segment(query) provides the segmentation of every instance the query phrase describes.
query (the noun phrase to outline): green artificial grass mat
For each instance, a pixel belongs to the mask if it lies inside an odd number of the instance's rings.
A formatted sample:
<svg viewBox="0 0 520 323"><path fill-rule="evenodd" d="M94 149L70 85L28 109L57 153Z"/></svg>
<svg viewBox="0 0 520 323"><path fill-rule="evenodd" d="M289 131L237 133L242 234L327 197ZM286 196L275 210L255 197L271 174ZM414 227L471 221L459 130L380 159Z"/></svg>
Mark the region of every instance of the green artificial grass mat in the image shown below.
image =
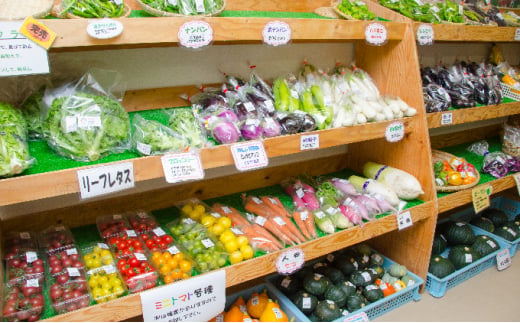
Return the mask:
<svg viewBox="0 0 520 323"><path fill-rule="evenodd" d="M487 183L497 179L489 174L482 173L481 169L482 169L484 157L467 151L467 148L474 142L470 142L466 143L441 149L441 150L452 154L458 157L463 157L477 169L480 173L480 180L478 185ZM489 143L489 152L496 152L501 151L502 145L500 141L500 137L493 137L485 140ZM437 197L441 198L457 192L437 192Z"/></svg>
<svg viewBox="0 0 520 323"><path fill-rule="evenodd" d="M302 12L283 12L261 11L252 11L230 10L225 10L217 17L241 17L264 18L276 18L309 19L332 19L318 15L314 13ZM132 11L129 17L132 18L156 17L143 10L132 10Z"/></svg>

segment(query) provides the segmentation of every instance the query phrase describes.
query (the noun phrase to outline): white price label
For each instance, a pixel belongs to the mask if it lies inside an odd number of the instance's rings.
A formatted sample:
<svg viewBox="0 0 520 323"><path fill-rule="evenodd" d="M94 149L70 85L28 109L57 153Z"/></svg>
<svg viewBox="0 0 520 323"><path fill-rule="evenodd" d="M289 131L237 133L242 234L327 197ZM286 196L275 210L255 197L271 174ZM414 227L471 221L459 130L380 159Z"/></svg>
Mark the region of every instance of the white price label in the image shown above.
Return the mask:
<svg viewBox="0 0 520 323"><path fill-rule="evenodd" d="M320 219L324 218L327 215L322 211L320 210L314 213L317 218Z"/></svg>
<svg viewBox="0 0 520 323"><path fill-rule="evenodd" d="M69 276L72 277L78 277L80 276L80 272L78 268L68 267L70 268L66 268L67 271Z"/></svg>
<svg viewBox="0 0 520 323"><path fill-rule="evenodd" d="M304 297L302 300L302 308L305 309L311 309L312 307L311 302L311 298L309 297Z"/></svg>
<svg viewBox="0 0 520 323"><path fill-rule="evenodd" d="M250 141L247 142L235 144L231 146L231 150L234 160L236 168L240 171L250 170L265 167L268 165L268 160L263 143L259 141Z"/></svg>
<svg viewBox="0 0 520 323"><path fill-rule="evenodd" d="M92 37L98 39L107 39L114 38L118 36L122 33L124 28L122 23L113 19L106 18L102 19L97 19L89 24L87 27L87 34Z"/></svg>
<svg viewBox="0 0 520 323"><path fill-rule="evenodd" d="M38 256L36 252L32 251L27 251L25 256L26 260L27 263L31 263L37 260L38 258Z"/></svg>
<svg viewBox="0 0 520 323"><path fill-rule="evenodd" d="M48 55L46 50L32 41L26 38L19 30L22 25L23 21L0 21L0 76L13 76L18 75L41 74L49 73Z"/></svg>
<svg viewBox="0 0 520 323"><path fill-rule="evenodd" d="M441 125L443 126L448 125L452 125L453 123L453 113L451 112L444 112L446 113L442 113L441 118Z"/></svg>
<svg viewBox="0 0 520 323"><path fill-rule="evenodd" d="M97 243L97 246L102 249L109 249L108 245L104 243Z"/></svg>
<svg viewBox="0 0 520 323"><path fill-rule="evenodd" d="M136 142L136 150L142 154L147 156L152 154L152 147L151 145L140 142Z"/></svg>
<svg viewBox="0 0 520 323"><path fill-rule="evenodd" d="M190 153L171 154L162 156L161 160L166 181L169 183L175 183L183 181L203 179L204 173L199 153L190 152Z"/></svg>
<svg viewBox="0 0 520 323"><path fill-rule="evenodd" d="M113 220L120 220L122 219L122 215L120 214L115 214L112 216Z"/></svg>
<svg viewBox="0 0 520 323"><path fill-rule="evenodd" d="M292 32L290 27L287 23L280 21L272 21L267 23L264 27L262 34L264 43L268 45L274 46L278 46L287 44L291 41L291 37Z"/></svg>
<svg viewBox="0 0 520 323"><path fill-rule="evenodd" d="M432 45L434 41L434 31L431 25L429 24L420 24L417 30L417 40L420 46L421 45Z"/></svg>
<svg viewBox="0 0 520 323"><path fill-rule="evenodd" d="M144 322L165 322L169 321L184 322L206 322L216 316L224 310L226 301L226 287L225 289L226 277L225 270L218 270L177 282L174 284L168 284L148 290L140 292L143 316Z"/></svg>
<svg viewBox="0 0 520 323"><path fill-rule="evenodd" d="M38 279L28 279L26 282L26 287L34 287L38 288L39 287L39 283Z"/></svg>
<svg viewBox="0 0 520 323"><path fill-rule="evenodd" d="M162 228L158 227L152 230L155 235L160 237L166 235L166 233Z"/></svg>
<svg viewBox="0 0 520 323"><path fill-rule="evenodd" d="M84 199L116 192L135 187L134 179L133 162L123 162L104 166L82 169L77 171L78 182L80 189L81 198Z"/></svg>
<svg viewBox="0 0 520 323"><path fill-rule="evenodd" d="M308 211L302 211L300 214L300 216L302 221L306 221L308 219L309 213Z"/></svg>
<svg viewBox="0 0 520 323"><path fill-rule="evenodd" d="M273 221L274 219L274 223L275 221L278 225L282 226L286 224L284 220L280 217L274 217Z"/></svg>
<svg viewBox="0 0 520 323"><path fill-rule="evenodd" d="M261 216L257 216L254 221L257 224L261 226L262 226L266 223L267 219Z"/></svg>
<svg viewBox="0 0 520 323"><path fill-rule="evenodd" d="M78 117L77 118L77 127L81 129L85 129L90 130L96 128L100 128L102 127L101 118L98 116L80 116Z"/></svg>
<svg viewBox="0 0 520 323"><path fill-rule="evenodd" d="M126 230L126 233L128 237L137 237L137 235L135 231L133 230Z"/></svg>
<svg viewBox="0 0 520 323"><path fill-rule="evenodd" d="M195 49L207 46L212 42L213 38L213 29L207 22L203 21L190 21L183 24L179 29L178 34L178 38L181 45L182 46Z"/></svg>
<svg viewBox="0 0 520 323"><path fill-rule="evenodd" d="M303 266L305 258L303 250L299 248L292 248L280 254L276 261L276 266L278 273L285 275L290 274L298 270Z"/></svg>
<svg viewBox="0 0 520 323"><path fill-rule="evenodd" d="M77 249L75 248L69 248L71 249L67 249L66 252L67 255L77 255L78 253Z"/></svg>
<svg viewBox="0 0 520 323"><path fill-rule="evenodd" d="M371 23L366 27L365 32L365 38L368 43L372 45L380 46L386 43L387 39L387 30L385 26L379 23Z"/></svg>
<svg viewBox="0 0 520 323"><path fill-rule="evenodd" d="M318 149L320 145L319 144L319 135L317 134L313 134L309 135L302 135L300 138L300 150L305 150Z"/></svg>
<svg viewBox="0 0 520 323"><path fill-rule="evenodd" d="M174 255L180 252L180 250L175 246L173 246L167 249L167 250L170 254Z"/></svg>
<svg viewBox="0 0 520 323"><path fill-rule="evenodd" d="M114 265L105 265L103 266L102 267L102 268L106 275L107 274L111 274L116 272L116 269Z"/></svg>
<svg viewBox="0 0 520 323"><path fill-rule="evenodd" d="M208 239L205 239L201 240L201 241L205 248L210 248L214 246L215 246L215 245L212 240Z"/></svg>
<svg viewBox="0 0 520 323"><path fill-rule="evenodd" d="M496 255L497 265L497 269L499 270L503 270L507 268L511 265L511 258L510 253L508 248L507 248L503 250Z"/></svg>
<svg viewBox="0 0 520 323"><path fill-rule="evenodd" d="M401 230L405 228L409 227L413 225L412 217L411 216L410 211L405 211L407 212L398 213L397 216L398 229Z"/></svg>
<svg viewBox="0 0 520 323"><path fill-rule="evenodd" d="M515 30L514 39L516 41L520 41L520 28L518 28Z"/></svg>
<svg viewBox="0 0 520 323"><path fill-rule="evenodd" d="M134 253L135 258L140 261L146 261L147 259L145 255L141 253Z"/></svg>
<svg viewBox="0 0 520 323"><path fill-rule="evenodd" d="M236 235L242 235L244 234L240 229L236 228L230 228L231 231Z"/></svg>
<svg viewBox="0 0 520 323"><path fill-rule="evenodd" d="M403 139L404 137L405 132L405 128L404 124L400 121L396 121L398 122L393 122L389 124L386 128L385 135L387 141L390 142L397 142Z"/></svg>

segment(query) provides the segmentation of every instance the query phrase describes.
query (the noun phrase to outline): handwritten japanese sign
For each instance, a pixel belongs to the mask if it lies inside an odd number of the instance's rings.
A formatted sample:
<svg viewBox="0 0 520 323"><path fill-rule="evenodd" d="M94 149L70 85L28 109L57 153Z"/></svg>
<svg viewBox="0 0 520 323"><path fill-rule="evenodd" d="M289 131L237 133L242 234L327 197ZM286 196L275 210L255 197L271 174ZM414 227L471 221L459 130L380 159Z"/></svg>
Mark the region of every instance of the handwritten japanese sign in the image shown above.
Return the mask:
<svg viewBox="0 0 520 323"><path fill-rule="evenodd" d="M453 124L453 113L451 112L445 112L447 113L442 113L441 118L441 124L442 126L446 125L450 125Z"/></svg>
<svg viewBox="0 0 520 323"><path fill-rule="evenodd" d="M498 270L502 270L506 269L511 266L511 258L510 253L508 248L506 248L498 253L496 256L497 264L497 268Z"/></svg>
<svg viewBox="0 0 520 323"><path fill-rule="evenodd" d="M92 168L82 169L78 170L77 174L81 197L83 199L107 194L135 187L134 179L133 162L126 162Z"/></svg>
<svg viewBox="0 0 520 323"><path fill-rule="evenodd" d="M262 142L258 141L251 141L243 143L235 144L231 148L231 149L235 164L238 170L243 171L264 167L268 165L268 160L266 152Z"/></svg>
<svg viewBox="0 0 520 323"><path fill-rule="evenodd" d="M19 21L5 21L0 23L0 76L7 76L49 73L49 68L47 51L22 35L19 31L21 24Z"/></svg>
<svg viewBox="0 0 520 323"><path fill-rule="evenodd" d="M165 178L168 183L174 183L182 181L201 179L204 177L204 174L200 158L198 154L191 152L189 153L183 153L167 155L162 156L161 159L165 176Z"/></svg>
<svg viewBox="0 0 520 323"><path fill-rule="evenodd" d="M319 148L319 135L317 134L313 134L311 135L302 135L300 141L300 150L304 150L317 149Z"/></svg>
<svg viewBox="0 0 520 323"><path fill-rule="evenodd" d="M116 37L120 35L123 31L123 24L116 20L106 18L91 22L87 27L87 34L92 37L98 39L108 39Z"/></svg>
<svg viewBox="0 0 520 323"><path fill-rule="evenodd" d="M272 21L267 23L264 27L262 34L264 43L268 45L275 46L285 45L290 42L291 38L291 30L290 26L286 23L282 21Z"/></svg>
<svg viewBox="0 0 520 323"><path fill-rule="evenodd" d="M368 43L372 45L380 46L386 43L387 39L387 31L385 26L379 23L371 23L366 27L365 32L365 38Z"/></svg>
<svg viewBox="0 0 520 323"><path fill-rule="evenodd" d="M478 213L487 208L490 206L490 197L489 197L492 193L493 188L489 185L481 185L474 188L472 190L472 200L475 213Z"/></svg>
<svg viewBox="0 0 520 323"><path fill-rule="evenodd" d="M208 321L224 310L226 298L225 289L226 277L225 270L218 270L174 283L140 293L143 313L144 322L204 322Z"/></svg>
<svg viewBox="0 0 520 323"><path fill-rule="evenodd" d="M434 31L431 25L429 24L420 24L417 30L417 36L416 34L417 40L419 45L432 45L434 41Z"/></svg>
<svg viewBox="0 0 520 323"><path fill-rule="evenodd" d="M401 230L405 228L409 227L413 225L412 217L411 216L410 211L405 211L407 212L398 213L396 217L397 217L398 229Z"/></svg>
<svg viewBox="0 0 520 323"><path fill-rule="evenodd" d="M208 45L212 42L213 38L213 29L207 22L203 21L191 21L183 24L179 29L178 34L178 38L181 45L185 47L194 49L204 47Z"/></svg>
<svg viewBox="0 0 520 323"><path fill-rule="evenodd" d="M276 261L276 265L277 271L281 274L291 274L298 270L303 266L305 258L303 250L299 248L292 248L280 254Z"/></svg>
<svg viewBox="0 0 520 323"><path fill-rule="evenodd" d="M393 122L388 125L385 132L386 140L389 142L397 142L403 139L404 137L405 132L405 128L404 124L400 121L396 121L398 122Z"/></svg>
<svg viewBox="0 0 520 323"><path fill-rule="evenodd" d="M54 41L56 37L56 33L50 29L42 23L30 16L25 19L20 29L20 32L29 39L44 48L48 50Z"/></svg>

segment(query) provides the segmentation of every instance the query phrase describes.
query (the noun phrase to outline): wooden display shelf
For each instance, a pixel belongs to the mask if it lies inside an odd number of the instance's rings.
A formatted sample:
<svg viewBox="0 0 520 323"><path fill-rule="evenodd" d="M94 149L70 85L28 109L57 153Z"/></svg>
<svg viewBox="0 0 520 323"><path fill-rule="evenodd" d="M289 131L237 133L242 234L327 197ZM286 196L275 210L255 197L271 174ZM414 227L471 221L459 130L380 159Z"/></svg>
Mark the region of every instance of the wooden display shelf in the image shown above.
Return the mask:
<svg viewBox="0 0 520 323"><path fill-rule="evenodd" d="M195 19L191 18L152 17L150 18L119 18L125 29L120 36L111 39L101 40L88 36L86 29L89 23L89 19L47 19L42 22L58 34L52 46L51 51L75 50L142 47L167 46L178 45L178 31L182 24ZM364 21L355 21L324 19L292 19L276 18L278 20L286 22L292 29L292 42L365 40L365 27L372 22ZM196 19L208 22L213 29L213 43L262 43L262 31L267 22L274 21L274 18L241 18L208 17ZM394 22L381 22L387 29L387 40L403 40L406 24Z"/></svg>
<svg viewBox="0 0 520 323"><path fill-rule="evenodd" d="M476 42L515 42L515 32L520 27L502 27L490 26L468 25L446 24L431 24L434 32L434 41L463 42L473 41ZM414 31L416 35L418 27L422 24L418 22L414 22Z"/></svg>
<svg viewBox="0 0 520 323"><path fill-rule="evenodd" d="M467 204L472 202L472 188L452 193L448 195L438 198L438 212L441 213L448 211ZM475 187L481 186L485 186L487 185L492 186L492 192L493 194L507 190L515 186L516 184L514 179L512 175L507 176L499 179L494 180L490 182L481 184Z"/></svg>
<svg viewBox="0 0 520 323"><path fill-rule="evenodd" d="M77 176L77 170L95 166L86 166L79 168L67 169L58 171L4 179L0 181L0 207L41 199L63 196L80 192ZM392 121L380 122L311 132L265 139L264 146L269 158L280 157L302 152L300 148L301 136L315 134L319 135L319 142L320 148L325 148L385 137L386 128ZM135 183L164 178L164 173L161 161L161 156L151 156L132 159L134 170L134 179ZM216 168L235 164L230 149L231 145L220 145L213 148L207 148L200 151L201 161L204 169ZM402 119L405 126L405 132L409 133L415 127L416 117ZM6 220L10 218L8 214L0 213L0 219ZM107 163L112 164L119 162Z"/></svg>
<svg viewBox="0 0 520 323"><path fill-rule="evenodd" d="M498 118L520 113L520 102L511 102L509 103L505 103L494 106L486 106L471 108L458 109L441 112L429 113L426 116L429 129L468 123L483 120ZM441 122L444 114L449 114L452 113L452 123L444 125Z"/></svg>
<svg viewBox="0 0 520 323"><path fill-rule="evenodd" d="M340 250L383 234L397 230L397 221L395 215L389 215L372 222L366 223L365 228L358 226L316 239L296 246L305 252L305 262L336 251ZM139 294L132 294L106 303L92 306L72 312L55 316L43 321L120 321L142 315L142 308ZM277 258L285 249L226 267L226 287L234 286L276 272L275 262ZM428 214L433 202L426 202L409 209L414 224L429 218ZM414 268L408 268L415 273ZM420 275L426 276L426 272Z"/></svg>

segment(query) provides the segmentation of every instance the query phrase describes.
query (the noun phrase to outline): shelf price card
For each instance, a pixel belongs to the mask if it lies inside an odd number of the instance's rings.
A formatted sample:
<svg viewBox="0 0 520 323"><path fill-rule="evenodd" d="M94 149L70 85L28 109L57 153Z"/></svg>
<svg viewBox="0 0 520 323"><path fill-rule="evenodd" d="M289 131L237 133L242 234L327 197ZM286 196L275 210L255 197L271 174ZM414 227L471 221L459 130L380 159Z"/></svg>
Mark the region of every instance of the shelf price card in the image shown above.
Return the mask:
<svg viewBox="0 0 520 323"><path fill-rule="evenodd" d="M45 49L29 39L19 32L22 22L18 21L2 21L0 24L0 76L13 76L18 75L41 74L49 73L48 55Z"/></svg>
<svg viewBox="0 0 520 323"><path fill-rule="evenodd" d="M268 160L266 152L262 142L258 141L250 141L242 143L234 144L231 148L232 153L236 168L241 171L251 170L254 169L264 167L268 165Z"/></svg>
<svg viewBox="0 0 520 323"><path fill-rule="evenodd" d="M432 26L429 24L420 24L417 30L417 40L419 45L433 45L434 39L434 32Z"/></svg>
<svg viewBox="0 0 520 323"><path fill-rule="evenodd" d="M379 23L371 23L366 26L365 33L365 38L368 44L376 46L380 46L385 44L387 41L387 30L385 26L383 24Z"/></svg>
<svg viewBox="0 0 520 323"><path fill-rule="evenodd" d="M169 183L174 183L182 181L201 179L204 177L204 173L200 157L197 153L189 152L191 153L183 153L163 155L161 159L166 181Z"/></svg>
<svg viewBox="0 0 520 323"><path fill-rule="evenodd" d="M489 197L492 193L493 188L489 185L481 185L474 188L472 190L472 200L475 212L476 213L478 213L487 208L490 206L490 197Z"/></svg>
<svg viewBox="0 0 520 323"><path fill-rule="evenodd" d="M291 30L290 26L286 23L282 21L271 21L266 24L262 32L263 39L264 43L268 45L275 46L285 45L289 43L291 39Z"/></svg>
<svg viewBox="0 0 520 323"><path fill-rule="evenodd" d="M278 257L275 264L278 272L279 273L284 275L291 274L298 270L303 266L305 258L303 250L299 248L293 248L288 250L281 253Z"/></svg>
<svg viewBox="0 0 520 323"><path fill-rule="evenodd" d="M77 176L80 189L81 198L84 199L116 192L135 187L134 179L133 162L125 162L114 164L91 168L81 169L77 171Z"/></svg>
<svg viewBox="0 0 520 323"><path fill-rule="evenodd" d="M207 22L203 21L190 21L183 24L179 29L178 34L178 38L181 45L188 48L196 49L204 47L209 45L213 40L213 29Z"/></svg>
<svg viewBox="0 0 520 323"><path fill-rule="evenodd" d="M144 322L206 322L219 314L225 309L226 295L225 291L226 279L225 271L223 269L194 277L140 293Z"/></svg>

